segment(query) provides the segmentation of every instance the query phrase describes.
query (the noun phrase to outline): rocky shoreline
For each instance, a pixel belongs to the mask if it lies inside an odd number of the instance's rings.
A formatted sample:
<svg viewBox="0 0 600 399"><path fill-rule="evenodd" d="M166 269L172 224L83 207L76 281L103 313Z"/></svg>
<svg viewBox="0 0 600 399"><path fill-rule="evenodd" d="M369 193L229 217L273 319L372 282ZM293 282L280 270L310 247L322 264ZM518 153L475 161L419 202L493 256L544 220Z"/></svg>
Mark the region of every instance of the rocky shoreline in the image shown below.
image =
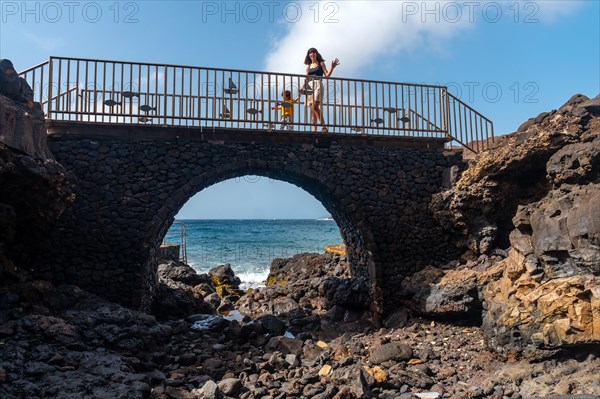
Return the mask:
<svg viewBox="0 0 600 399"><path fill-rule="evenodd" d="M469 320L437 321L415 315L403 308L381 321L373 317L362 297L366 292L363 282L350 277L345 258L334 255L302 254L290 259L273 261L272 285L242 293L236 290L236 279L228 264L215 269L208 275L197 275L187 264L168 262L160 266L161 285L177 288L177 294L163 295L164 306L154 315L133 311L105 301L74 286L54 286L44 281L31 281L0 289L0 397L5 398L311 398L529 398L556 395L583 399L600 396L600 357L590 351L571 352L568 357L552 356L546 360L508 359L489 350L483 329ZM179 318L166 303L202 314ZM231 321L214 310L224 313L238 312L243 316ZM281 281L282 277L291 278L293 282Z"/></svg>

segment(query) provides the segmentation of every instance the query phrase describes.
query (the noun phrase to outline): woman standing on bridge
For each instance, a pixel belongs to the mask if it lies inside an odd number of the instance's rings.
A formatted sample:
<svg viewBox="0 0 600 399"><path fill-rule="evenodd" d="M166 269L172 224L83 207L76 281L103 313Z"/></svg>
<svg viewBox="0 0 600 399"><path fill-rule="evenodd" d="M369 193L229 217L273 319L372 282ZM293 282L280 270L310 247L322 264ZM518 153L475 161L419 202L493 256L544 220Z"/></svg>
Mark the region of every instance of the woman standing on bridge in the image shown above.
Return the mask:
<svg viewBox="0 0 600 399"><path fill-rule="evenodd" d="M308 75L304 89L308 91L306 102L311 111L311 123L313 124L312 131L317 131L317 122L321 123L323 132L329 131L325 125L323 116L320 107L323 95L323 87L321 77L330 77L333 71L340 63L336 57L331 63L331 69L328 71L323 58L316 48L310 48L307 52L304 63L306 66L306 74Z"/></svg>

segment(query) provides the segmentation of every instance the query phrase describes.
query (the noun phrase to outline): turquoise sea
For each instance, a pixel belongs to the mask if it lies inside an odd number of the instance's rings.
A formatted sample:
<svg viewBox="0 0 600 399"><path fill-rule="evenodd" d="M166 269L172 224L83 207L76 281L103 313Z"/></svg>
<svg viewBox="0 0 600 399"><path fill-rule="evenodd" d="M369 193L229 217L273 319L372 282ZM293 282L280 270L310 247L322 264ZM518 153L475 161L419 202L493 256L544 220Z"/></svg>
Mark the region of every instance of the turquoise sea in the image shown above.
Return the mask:
<svg viewBox="0 0 600 399"><path fill-rule="evenodd" d="M343 243L337 224L332 219L325 218L314 220L176 220L166 237L166 243L181 243L181 223L185 226L187 254L187 261L198 273L207 273L211 268L226 263L230 263L235 273L242 281L242 288L261 286L266 280L271 262L274 258L289 257L299 253L310 252L324 253L323 246Z"/></svg>

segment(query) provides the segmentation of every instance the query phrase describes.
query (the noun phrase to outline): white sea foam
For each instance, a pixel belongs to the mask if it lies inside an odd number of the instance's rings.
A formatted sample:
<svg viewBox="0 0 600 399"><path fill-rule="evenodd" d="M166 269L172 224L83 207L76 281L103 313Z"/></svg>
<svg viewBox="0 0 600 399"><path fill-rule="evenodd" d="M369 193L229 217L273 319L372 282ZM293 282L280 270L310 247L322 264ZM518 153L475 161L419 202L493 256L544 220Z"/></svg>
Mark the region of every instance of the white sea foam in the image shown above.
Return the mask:
<svg viewBox="0 0 600 399"><path fill-rule="evenodd" d="M240 278L241 282L240 289L245 290L249 288L257 288L264 287L268 276L269 272L268 268L264 270L255 271L251 272L244 272L236 273L236 276Z"/></svg>

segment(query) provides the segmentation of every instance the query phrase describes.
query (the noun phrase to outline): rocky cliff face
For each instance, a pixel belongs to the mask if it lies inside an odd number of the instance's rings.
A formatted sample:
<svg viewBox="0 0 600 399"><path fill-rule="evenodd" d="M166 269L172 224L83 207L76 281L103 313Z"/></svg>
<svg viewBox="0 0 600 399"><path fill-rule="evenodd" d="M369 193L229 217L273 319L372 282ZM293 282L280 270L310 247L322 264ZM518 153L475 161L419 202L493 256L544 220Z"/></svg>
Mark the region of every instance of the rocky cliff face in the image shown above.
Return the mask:
<svg viewBox="0 0 600 399"><path fill-rule="evenodd" d="M496 247L506 248L509 244L509 236L514 227L511 221L519 206L539 201L553 189L554 176L547 176L546 165L555 153L570 144L593 142L599 133L600 98L591 100L581 95L575 95L559 109L543 113L521 125L516 132L499 138L488 151L481 153L461 176L455 187L436 196L432 203L432 209L441 225L457 236L456 245L467 251L466 255L473 258L481 254L488 254ZM563 169L559 161L554 161L554 173L558 179L570 179L575 183L579 174L594 174L593 166L586 163L585 155L581 153L583 166L576 166L564 175L555 168ZM576 157L571 161L578 162Z"/></svg>
<svg viewBox="0 0 600 399"><path fill-rule="evenodd" d="M448 314L448 309L458 310L471 317L480 302L483 308L483 326L489 346L507 356L517 355L544 356L558 349L575 346L600 344L600 218L600 97L591 100L576 94L561 108L528 120L516 132L502 139L472 162L454 188L438 196L434 206L440 221L460 235L459 245L466 251L466 259L480 258L462 265L420 274L421 287L406 281L406 289L409 306L419 312L438 316ZM494 251L507 254L505 259L483 255ZM456 295L442 295L444 301L436 301L436 292L460 293Z"/></svg>
<svg viewBox="0 0 600 399"><path fill-rule="evenodd" d="M21 271L27 269L35 255L42 256L47 247L48 223L58 217L72 199L71 187L63 167L54 161L51 153L46 145L46 128L43 114L32 110L27 106L0 95L0 282L20 278L20 273L15 265L21 266Z"/></svg>

